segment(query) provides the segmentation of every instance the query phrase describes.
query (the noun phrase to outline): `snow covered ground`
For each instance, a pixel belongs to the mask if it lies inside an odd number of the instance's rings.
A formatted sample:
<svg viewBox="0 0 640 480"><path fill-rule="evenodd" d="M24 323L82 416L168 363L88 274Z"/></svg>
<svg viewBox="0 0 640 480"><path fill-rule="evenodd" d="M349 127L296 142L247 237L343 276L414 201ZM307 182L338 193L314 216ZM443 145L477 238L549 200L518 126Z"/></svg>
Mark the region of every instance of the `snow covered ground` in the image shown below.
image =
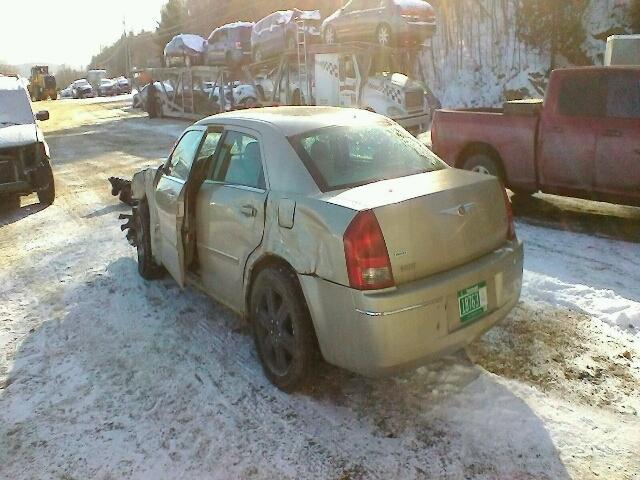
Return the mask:
<svg viewBox="0 0 640 480"><path fill-rule="evenodd" d="M54 205L44 210L34 203L0 220L0 478L104 479L119 478L337 478L640 479L640 245L632 242L572 232L555 225L541 227L521 219L517 232L526 244L525 274L522 301L509 317L465 351L393 379L369 380L323 364L313 388L289 396L272 387L262 374L248 330L236 315L192 289L180 290L170 278L148 283L137 275L134 251L125 241L116 216L127 209L108 194L107 175L130 175L144 165L156 163L168 150L185 124L142 118L119 103L51 103L52 122L45 126L54 157L59 197Z"/></svg>

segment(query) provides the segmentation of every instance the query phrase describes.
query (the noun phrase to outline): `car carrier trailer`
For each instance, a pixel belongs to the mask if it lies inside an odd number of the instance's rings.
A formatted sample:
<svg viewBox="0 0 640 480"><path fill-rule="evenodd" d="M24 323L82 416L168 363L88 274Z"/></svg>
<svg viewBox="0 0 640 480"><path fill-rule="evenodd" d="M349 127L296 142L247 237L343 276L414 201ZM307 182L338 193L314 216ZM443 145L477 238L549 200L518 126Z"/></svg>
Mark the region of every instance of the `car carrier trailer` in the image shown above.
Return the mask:
<svg viewBox="0 0 640 480"><path fill-rule="evenodd" d="M225 66L191 66L137 70L133 75L139 90L143 79L145 83L152 79L156 84L157 111L159 116L173 117L196 120L218 112L253 106L286 105L319 105L361 108L388 116L414 134L426 131L429 127L433 113L441 104L425 84L419 51L415 49L398 49L360 42L328 45L307 45L304 28L299 28L297 48L284 52L278 57L262 62L233 67ZM419 72L420 81L409 78L413 70Z"/></svg>

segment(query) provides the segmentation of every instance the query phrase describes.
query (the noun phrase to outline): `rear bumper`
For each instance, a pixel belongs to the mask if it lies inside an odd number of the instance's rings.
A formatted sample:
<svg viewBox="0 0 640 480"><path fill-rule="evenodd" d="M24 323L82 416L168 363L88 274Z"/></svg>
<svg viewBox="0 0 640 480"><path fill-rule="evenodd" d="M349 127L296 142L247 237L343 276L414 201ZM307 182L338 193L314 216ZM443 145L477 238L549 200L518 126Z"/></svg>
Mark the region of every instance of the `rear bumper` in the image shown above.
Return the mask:
<svg viewBox="0 0 640 480"><path fill-rule="evenodd" d="M522 283L523 259L523 248L520 242L511 242L506 246L464 266L387 291L368 293L358 291L315 277L300 275L300 280L313 320L322 353L327 362L367 376L381 376L394 374L423 364L434 358L463 348L507 315L518 302ZM487 284L488 312L481 318L464 325L459 320L457 292L483 281Z"/></svg>

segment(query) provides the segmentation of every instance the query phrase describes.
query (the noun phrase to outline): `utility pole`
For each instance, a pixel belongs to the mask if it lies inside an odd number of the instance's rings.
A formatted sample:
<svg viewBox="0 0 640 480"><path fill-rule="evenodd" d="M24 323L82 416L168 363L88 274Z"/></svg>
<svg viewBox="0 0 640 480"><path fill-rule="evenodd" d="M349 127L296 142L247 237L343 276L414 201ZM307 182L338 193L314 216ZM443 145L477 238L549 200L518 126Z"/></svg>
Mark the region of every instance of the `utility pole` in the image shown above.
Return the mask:
<svg viewBox="0 0 640 480"><path fill-rule="evenodd" d="M124 54L125 78L129 78L131 66L130 63L130 57L129 44L128 37L126 29L126 19L123 15L123 30Z"/></svg>

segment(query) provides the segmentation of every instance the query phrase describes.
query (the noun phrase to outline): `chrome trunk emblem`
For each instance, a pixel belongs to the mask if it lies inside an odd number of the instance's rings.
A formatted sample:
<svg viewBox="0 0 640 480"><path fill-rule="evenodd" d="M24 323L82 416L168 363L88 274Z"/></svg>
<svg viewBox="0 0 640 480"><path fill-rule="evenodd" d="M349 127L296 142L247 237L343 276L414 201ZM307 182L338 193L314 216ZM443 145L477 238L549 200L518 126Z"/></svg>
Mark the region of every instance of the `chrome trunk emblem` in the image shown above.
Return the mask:
<svg viewBox="0 0 640 480"><path fill-rule="evenodd" d="M475 203L468 203L462 204L442 211L439 213L448 215L459 216L465 216L469 212L475 207Z"/></svg>

